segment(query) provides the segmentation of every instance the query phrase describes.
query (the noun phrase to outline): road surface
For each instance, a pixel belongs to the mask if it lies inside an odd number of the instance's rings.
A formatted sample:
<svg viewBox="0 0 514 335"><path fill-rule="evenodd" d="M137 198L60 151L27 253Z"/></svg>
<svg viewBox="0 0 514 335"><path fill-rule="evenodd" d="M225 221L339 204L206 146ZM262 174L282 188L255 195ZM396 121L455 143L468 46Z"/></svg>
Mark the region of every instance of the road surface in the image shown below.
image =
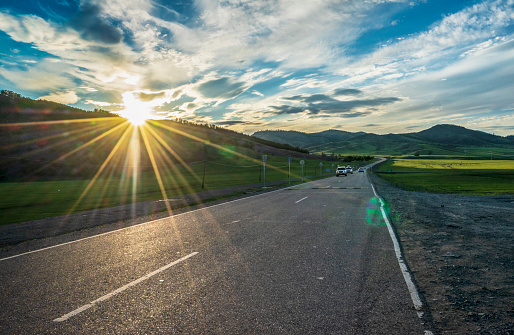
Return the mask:
<svg viewBox="0 0 514 335"><path fill-rule="evenodd" d="M415 310L397 261L392 242L369 181L364 173L355 173L346 177L333 177L218 205L127 228L111 233L0 261L0 333L7 334L242 334L424 334L424 328Z"/></svg>

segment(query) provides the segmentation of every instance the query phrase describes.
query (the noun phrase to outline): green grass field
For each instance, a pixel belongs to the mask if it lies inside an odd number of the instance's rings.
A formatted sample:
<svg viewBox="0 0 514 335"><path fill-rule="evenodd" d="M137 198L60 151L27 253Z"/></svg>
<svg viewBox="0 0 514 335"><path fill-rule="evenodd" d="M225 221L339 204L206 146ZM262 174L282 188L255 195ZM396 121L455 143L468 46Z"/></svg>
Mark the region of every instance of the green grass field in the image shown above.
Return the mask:
<svg viewBox="0 0 514 335"><path fill-rule="evenodd" d="M62 215L99 208L104 208L141 201L163 199L163 194L154 172L146 172L138 176L137 181L130 177L120 177L120 173L112 173L110 178L107 171L92 183L90 179L83 180L40 181L36 182L12 182L0 183L0 202L1 224L6 224ZM240 158L229 157L206 163L204 179L204 163L191 164L187 166L179 165L158 171L167 197L199 192L205 190L217 189L240 185L257 184L264 184L264 175L261 163ZM279 157L269 156L266 165L266 182L288 179L288 157ZM332 167L333 162L324 162L323 174L320 173L320 160L305 160L304 171L304 176L332 176L332 173L326 173L324 169ZM294 158L291 165L291 178L301 178L302 174L300 159Z"/></svg>
<svg viewBox="0 0 514 335"><path fill-rule="evenodd" d="M390 159L375 170L383 178L404 189L440 193L447 193L481 195L491 195L514 194L514 160L466 160L444 159Z"/></svg>

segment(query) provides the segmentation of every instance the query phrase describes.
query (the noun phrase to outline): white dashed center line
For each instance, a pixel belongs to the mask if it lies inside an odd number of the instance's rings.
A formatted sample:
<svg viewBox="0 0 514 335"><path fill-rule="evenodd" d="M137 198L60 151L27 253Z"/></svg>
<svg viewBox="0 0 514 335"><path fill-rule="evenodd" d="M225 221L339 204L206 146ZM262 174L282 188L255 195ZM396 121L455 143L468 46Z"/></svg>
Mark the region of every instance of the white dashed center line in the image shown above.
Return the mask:
<svg viewBox="0 0 514 335"><path fill-rule="evenodd" d="M308 198L309 197L305 197L295 202L296 203L298 203Z"/></svg>
<svg viewBox="0 0 514 335"><path fill-rule="evenodd" d="M61 322L65 321L74 316L94 306L99 303L104 301L124 291L129 288L138 284L163 271L189 258L198 254L198 252L194 252L190 254L181 258L158 269L140 278L135 280L128 284L121 287L116 290L109 293L73 311L58 318L53 320L55 322Z"/></svg>

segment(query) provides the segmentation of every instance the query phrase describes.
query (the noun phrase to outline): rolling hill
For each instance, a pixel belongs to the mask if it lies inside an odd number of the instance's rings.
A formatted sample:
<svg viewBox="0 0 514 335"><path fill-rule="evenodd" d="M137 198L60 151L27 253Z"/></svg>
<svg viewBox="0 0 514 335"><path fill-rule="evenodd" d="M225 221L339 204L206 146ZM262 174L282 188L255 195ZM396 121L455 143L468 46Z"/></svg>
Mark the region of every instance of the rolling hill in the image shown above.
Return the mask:
<svg viewBox="0 0 514 335"><path fill-rule="evenodd" d="M6 90L0 90L0 123L32 122L59 120L69 120L85 118L118 117L117 115L103 110L96 109L93 111L87 111L62 104L44 100L34 100L23 96L14 92Z"/></svg>
<svg viewBox="0 0 514 335"><path fill-rule="evenodd" d="M14 92L3 90L0 94L0 181L51 180L92 178L100 169L112 176L130 173L127 169L137 164L141 173L152 171L154 163L164 168L196 162L209 161L226 162L244 165L245 157L255 165L255 160L261 161L261 154L313 158L306 150L286 144L281 144L239 133L212 125L191 123L185 120L169 120L149 121L145 126L145 131L133 131L125 119L108 112L99 110L86 111L57 103L26 98ZM147 146L153 147L153 155L160 158L152 162ZM101 167L108 161L111 171Z"/></svg>
<svg viewBox="0 0 514 335"><path fill-rule="evenodd" d="M342 155L364 154L371 155L437 155L487 157L492 154L507 159L514 159L514 140L512 136L502 137L454 125L441 124L419 132L400 134L388 134L382 135L360 132L354 133L336 130L331 130L315 133L305 133L294 131L262 131L256 132L252 136L264 139L271 139L276 142L295 145L305 148L311 152L324 153L332 153Z"/></svg>

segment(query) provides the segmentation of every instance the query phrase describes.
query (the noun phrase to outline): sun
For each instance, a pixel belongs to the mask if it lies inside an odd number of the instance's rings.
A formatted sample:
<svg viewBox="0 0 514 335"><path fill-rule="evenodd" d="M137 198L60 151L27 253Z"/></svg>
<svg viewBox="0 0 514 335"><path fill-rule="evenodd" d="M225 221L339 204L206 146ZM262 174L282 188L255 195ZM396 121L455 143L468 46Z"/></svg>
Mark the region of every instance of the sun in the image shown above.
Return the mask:
<svg viewBox="0 0 514 335"><path fill-rule="evenodd" d="M140 126L145 124L146 120L150 119L152 114L151 112L152 106L150 106L146 103L129 95L125 96L124 94L123 98L124 98L125 109L119 112L119 116L126 118L129 122L135 126Z"/></svg>
<svg viewBox="0 0 514 335"><path fill-rule="evenodd" d="M119 114L123 117L127 118L130 123L135 126L141 126L147 122L145 121L149 119L148 115L144 115L147 113L134 114L136 113L127 114L123 113L124 114Z"/></svg>

